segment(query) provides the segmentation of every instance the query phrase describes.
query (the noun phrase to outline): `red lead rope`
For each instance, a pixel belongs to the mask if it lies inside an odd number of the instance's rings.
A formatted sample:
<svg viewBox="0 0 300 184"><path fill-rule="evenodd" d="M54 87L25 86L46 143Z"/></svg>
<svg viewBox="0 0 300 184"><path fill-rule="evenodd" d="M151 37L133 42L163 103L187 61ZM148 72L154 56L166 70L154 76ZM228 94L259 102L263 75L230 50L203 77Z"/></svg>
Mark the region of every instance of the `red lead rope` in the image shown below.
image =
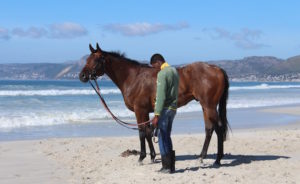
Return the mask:
<svg viewBox="0 0 300 184"><path fill-rule="evenodd" d="M137 128L134 128L136 127L143 125L146 125L151 123L153 119L149 120L148 121L136 124L132 123L125 122L116 117L111 111L107 105L105 101L100 92L100 89L96 79L94 81L96 85L96 89L95 87L91 81L89 80L90 85L91 85L99 97L102 104L107 111L117 123L127 128L135 130L140 130ZM133 128L134 127L129 127L129 126L133 126L135 127Z"/></svg>

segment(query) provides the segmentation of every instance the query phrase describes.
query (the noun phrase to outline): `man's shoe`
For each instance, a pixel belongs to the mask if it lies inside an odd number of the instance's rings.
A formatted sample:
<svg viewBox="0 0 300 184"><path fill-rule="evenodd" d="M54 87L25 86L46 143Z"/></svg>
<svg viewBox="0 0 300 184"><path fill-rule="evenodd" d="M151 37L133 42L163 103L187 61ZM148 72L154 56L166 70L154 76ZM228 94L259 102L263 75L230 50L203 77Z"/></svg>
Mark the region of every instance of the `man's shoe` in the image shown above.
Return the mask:
<svg viewBox="0 0 300 184"><path fill-rule="evenodd" d="M172 160L172 153L170 153L165 156L161 158L163 159L161 160L164 160L164 164L165 164L161 170L158 172L165 173L174 173L175 169L174 170L173 172L171 168Z"/></svg>
<svg viewBox="0 0 300 184"><path fill-rule="evenodd" d="M166 169L167 171L166 160L166 156L161 156L161 158L162 168L157 172L165 172Z"/></svg>

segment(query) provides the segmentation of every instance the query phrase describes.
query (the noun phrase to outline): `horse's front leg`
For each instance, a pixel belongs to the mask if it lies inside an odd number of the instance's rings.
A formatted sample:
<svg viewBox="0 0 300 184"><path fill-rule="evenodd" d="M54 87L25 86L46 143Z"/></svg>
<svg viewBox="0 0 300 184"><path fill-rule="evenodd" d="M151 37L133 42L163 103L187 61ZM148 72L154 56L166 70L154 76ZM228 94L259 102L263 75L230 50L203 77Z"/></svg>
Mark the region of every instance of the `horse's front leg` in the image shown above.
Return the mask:
<svg viewBox="0 0 300 184"><path fill-rule="evenodd" d="M138 162L141 163L146 156L146 151L145 142L146 134L145 130L144 130L140 128L139 130L140 146L140 156Z"/></svg>
<svg viewBox="0 0 300 184"><path fill-rule="evenodd" d="M143 160L146 156L146 151L145 140L146 138L150 149L151 160L153 163L156 155L152 141L152 130L150 126L148 125L140 125L139 128L140 147L141 147L139 162L142 162ZM142 123L148 121L149 119L149 114L147 111L140 107L139 106L135 112L136 116L136 118L138 123Z"/></svg>

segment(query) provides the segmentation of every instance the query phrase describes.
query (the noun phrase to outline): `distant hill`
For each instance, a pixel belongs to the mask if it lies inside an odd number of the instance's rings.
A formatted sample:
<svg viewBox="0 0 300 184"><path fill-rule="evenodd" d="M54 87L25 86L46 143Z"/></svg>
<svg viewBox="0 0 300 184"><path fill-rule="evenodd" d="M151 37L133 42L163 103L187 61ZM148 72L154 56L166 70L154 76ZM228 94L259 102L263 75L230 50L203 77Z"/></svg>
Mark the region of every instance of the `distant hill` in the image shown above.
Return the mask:
<svg viewBox="0 0 300 184"><path fill-rule="evenodd" d="M254 81L300 81L300 56L291 57L285 60L270 56L251 56L253 57L248 57L238 60L233 60L211 61L207 62L213 64L220 66L225 69L231 79L231 80Z"/></svg>
<svg viewBox="0 0 300 184"><path fill-rule="evenodd" d="M26 80L27 79L54 79L58 73L68 66L69 65L63 64L43 63L35 63L31 64L0 64L0 79L22 79Z"/></svg>
<svg viewBox="0 0 300 184"><path fill-rule="evenodd" d="M78 79L78 74L86 62L86 58L89 56L85 56L80 59L81 60L71 62L61 63L40 63L18 64L0 64L0 79L29 80L35 79L40 80L66 79Z"/></svg>
<svg viewBox="0 0 300 184"><path fill-rule="evenodd" d="M230 60L208 61L206 62L208 63L217 65L225 69L229 76L230 80L237 81L300 81L300 56L291 57L285 60L270 56L251 56L253 57L248 57L238 60ZM77 61L62 63L43 63L21 64L0 64L0 79L19 79L26 80L33 79L42 80L65 79L73 79L78 80L78 75L83 66L85 65L88 55L81 58Z"/></svg>
<svg viewBox="0 0 300 184"><path fill-rule="evenodd" d="M278 74L295 73L299 73L300 71L300 56L296 56L288 59L284 62L282 62L276 65L272 66L268 72L270 74Z"/></svg>
<svg viewBox="0 0 300 184"><path fill-rule="evenodd" d="M275 66L285 61L274 57L263 57L253 56L251 57L247 57L243 59L237 60L231 60L215 61L211 61L208 63L212 63L222 67L224 69L225 69L230 76L235 77L243 75L258 75L268 70L274 66Z"/></svg>

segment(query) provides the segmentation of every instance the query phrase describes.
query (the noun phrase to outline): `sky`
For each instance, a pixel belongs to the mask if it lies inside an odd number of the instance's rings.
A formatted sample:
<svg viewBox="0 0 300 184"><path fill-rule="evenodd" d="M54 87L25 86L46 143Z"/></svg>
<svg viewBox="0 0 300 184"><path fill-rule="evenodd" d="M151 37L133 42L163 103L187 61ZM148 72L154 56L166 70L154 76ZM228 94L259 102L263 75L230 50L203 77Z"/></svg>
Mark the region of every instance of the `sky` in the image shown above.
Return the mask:
<svg viewBox="0 0 300 184"><path fill-rule="evenodd" d="M269 0L233 0L219 1L215 0L207 1L202 0L188 1L160 1L156 0L148 1L134 0L120 1L112 0L108 1L56 0L47 1L33 0L20 1L14 0L0 1L0 63L58 63L79 60L82 56L90 54L88 45L98 43L103 51L119 51L126 54L128 58L147 62L154 53L161 53L170 64L180 64L198 61L204 61L228 59L239 59L251 56L274 56L282 59L286 59L293 56L300 55L300 1L292 0L279 1Z"/></svg>

